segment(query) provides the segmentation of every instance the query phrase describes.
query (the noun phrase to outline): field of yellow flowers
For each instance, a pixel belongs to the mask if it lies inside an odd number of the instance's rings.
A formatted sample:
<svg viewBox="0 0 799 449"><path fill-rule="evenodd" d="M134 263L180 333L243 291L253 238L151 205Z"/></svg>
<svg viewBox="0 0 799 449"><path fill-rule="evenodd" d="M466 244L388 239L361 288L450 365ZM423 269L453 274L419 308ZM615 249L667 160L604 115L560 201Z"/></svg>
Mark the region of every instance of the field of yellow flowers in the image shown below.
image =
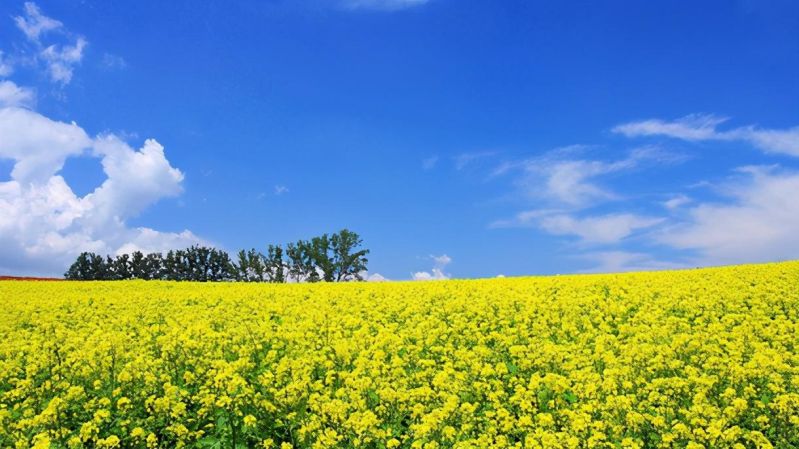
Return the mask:
<svg viewBox="0 0 799 449"><path fill-rule="evenodd" d="M279 285L146 282L0 282L0 448L238 448L253 447L276 448L799 448L799 261L786 263L666 272L431 282Z"/></svg>

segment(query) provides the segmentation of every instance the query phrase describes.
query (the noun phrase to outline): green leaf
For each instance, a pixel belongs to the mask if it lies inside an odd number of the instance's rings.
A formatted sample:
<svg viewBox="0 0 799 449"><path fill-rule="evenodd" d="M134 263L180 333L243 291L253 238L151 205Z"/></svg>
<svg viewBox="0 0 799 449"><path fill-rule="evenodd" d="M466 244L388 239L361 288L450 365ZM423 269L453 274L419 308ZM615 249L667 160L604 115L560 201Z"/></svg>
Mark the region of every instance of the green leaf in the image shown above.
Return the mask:
<svg viewBox="0 0 799 449"><path fill-rule="evenodd" d="M207 436L202 438L197 441L197 447L208 449L216 449L222 447L222 442L218 437L214 436Z"/></svg>
<svg viewBox="0 0 799 449"><path fill-rule="evenodd" d="M514 375L518 373L519 369L513 362L506 362L506 366L509 372Z"/></svg>

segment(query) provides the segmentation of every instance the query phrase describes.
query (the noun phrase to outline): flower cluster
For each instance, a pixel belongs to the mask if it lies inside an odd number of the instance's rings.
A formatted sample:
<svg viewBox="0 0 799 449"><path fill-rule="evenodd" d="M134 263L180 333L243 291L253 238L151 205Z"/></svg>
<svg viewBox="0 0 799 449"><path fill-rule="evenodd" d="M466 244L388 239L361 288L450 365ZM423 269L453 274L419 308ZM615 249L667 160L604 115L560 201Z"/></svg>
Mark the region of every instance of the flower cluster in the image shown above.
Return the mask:
<svg viewBox="0 0 799 449"><path fill-rule="evenodd" d="M449 448L799 448L799 262L772 264L667 272L410 283L348 284L216 284L131 281L117 282L0 282L0 448L323 448L426 449Z"/></svg>

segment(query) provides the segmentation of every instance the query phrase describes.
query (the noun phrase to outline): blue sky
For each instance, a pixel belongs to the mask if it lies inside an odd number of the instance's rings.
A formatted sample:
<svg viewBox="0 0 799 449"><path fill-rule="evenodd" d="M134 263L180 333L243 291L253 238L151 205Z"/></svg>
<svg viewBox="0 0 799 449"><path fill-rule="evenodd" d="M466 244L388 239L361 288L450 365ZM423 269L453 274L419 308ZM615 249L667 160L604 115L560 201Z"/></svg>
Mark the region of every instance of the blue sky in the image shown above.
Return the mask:
<svg viewBox="0 0 799 449"><path fill-rule="evenodd" d="M615 2L424 0L305 0L297 1L210 2L4 1L0 10L0 273L59 274L78 251L116 252L163 249L201 242L233 250L287 242L346 227L361 233L371 251L370 273L388 279L471 277L685 267L799 258L799 4L791 1Z"/></svg>

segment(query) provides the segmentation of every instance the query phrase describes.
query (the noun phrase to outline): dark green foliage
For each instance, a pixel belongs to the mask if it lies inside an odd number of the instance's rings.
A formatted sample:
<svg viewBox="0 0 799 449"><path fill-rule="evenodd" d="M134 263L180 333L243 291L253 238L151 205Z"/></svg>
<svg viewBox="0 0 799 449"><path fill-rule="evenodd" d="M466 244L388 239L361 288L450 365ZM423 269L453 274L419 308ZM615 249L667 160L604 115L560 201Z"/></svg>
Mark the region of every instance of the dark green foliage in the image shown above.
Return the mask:
<svg viewBox="0 0 799 449"><path fill-rule="evenodd" d="M367 270L368 259L366 257L369 253L368 249L357 249L362 245L363 241L357 233L344 229L337 233L331 236L332 263L334 267L334 280L337 282L351 280L362 280L361 273Z"/></svg>
<svg viewBox="0 0 799 449"><path fill-rule="evenodd" d="M282 283L286 281L286 269L287 265L283 258L283 249L278 245L269 245L266 257L264 258L266 274L269 282Z"/></svg>
<svg viewBox="0 0 799 449"><path fill-rule="evenodd" d="M100 280L107 279L109 271L107 266L103 257L94 253L84 252L78 256L76 260L69 268L65 274L65 278L77 280Z"/></svg>
<svg viewBox="0 0 799 449"><path fill-rule="evenodd" d="M133 279L207 282L224 281L263 282L283 283L290 280L296 282L334 282L362 280L361 273L366 270L368 249L359 249L363 240L355 233L345 229L329 236L325 234L321 236L288 244L285 250L279 245L268 245L266 255L254 249L240 251L237 255L237 262L233 262L227 252L215 248L195 246L184 249L168 251L165 256L160 253L144 254L140 251L104 258L96 254L87 252L81 253L64 275L67 280L116 280Z"/></svg>

